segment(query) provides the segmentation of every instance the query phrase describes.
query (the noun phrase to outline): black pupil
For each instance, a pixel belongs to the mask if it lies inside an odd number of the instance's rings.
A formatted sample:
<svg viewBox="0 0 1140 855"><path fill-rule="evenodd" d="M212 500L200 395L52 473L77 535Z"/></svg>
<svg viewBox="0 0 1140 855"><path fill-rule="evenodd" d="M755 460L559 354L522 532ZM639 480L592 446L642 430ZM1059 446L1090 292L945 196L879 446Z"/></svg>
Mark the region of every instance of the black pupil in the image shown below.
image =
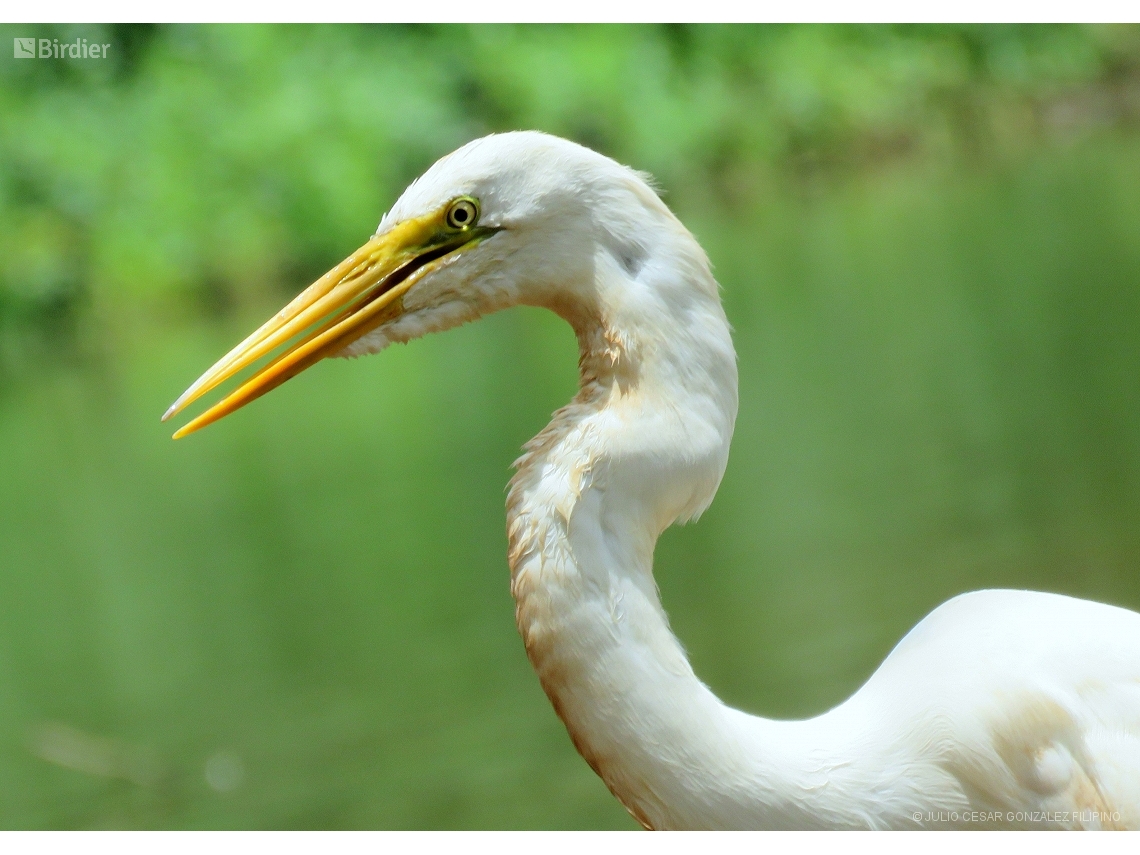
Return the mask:
<svg viewBox="0 0 1140 855"><path fill-rule="evenodd" d="M463 223L467 221L469 216L468 212L464 206L458 206L453 213L453 219L458 223Z"/></svg>

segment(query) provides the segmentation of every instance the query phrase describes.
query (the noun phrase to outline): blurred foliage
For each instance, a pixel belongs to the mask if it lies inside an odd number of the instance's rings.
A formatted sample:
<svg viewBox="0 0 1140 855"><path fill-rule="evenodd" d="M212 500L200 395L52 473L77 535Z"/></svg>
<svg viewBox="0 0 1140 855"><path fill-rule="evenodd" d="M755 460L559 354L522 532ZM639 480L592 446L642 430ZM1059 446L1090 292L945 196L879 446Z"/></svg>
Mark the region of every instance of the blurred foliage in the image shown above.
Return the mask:
<svg viewBox="0 0 1140 855"><path fill-rule="evenodd" d="M1140 32L1124 27L554 27L123 27L38 27L37 37L113 44L108 61L3 61L0 83L0 326L4 340L0 368L9 373L44 353L28 349L30 332L46 330L53 345L84 309L177 300L205 312L222 311L266 289L287 288L315 275L378 220L378 201L391 199L430 162L473 137L497 130L533 127L575 139L655 174L677 205L707 193L738 208L756 203L776 176L819 177L906 159L1009 154L1045 137L1135 123L1140 115Z"/></svg>
<svg viewBox="0 0 1140 855"><path fill-rule="evenodd" d="M0 826L11 827L629 827L632 823L574 751L531 673L514 629L506 581L502 486L517 449L574 390L574 340L560 322L536 311L509 312L370 360L320 365L221 425L174 446L156 417L189 381L291 294L360 244L404 185L440 155L485 132L530 126L576 139L657 176L669 202L710 252L734 328L741 367L741 416L722 493L699 524L663 536L656 566L666 605L700 675L733 704L778 717L816 714L853 691L908 628L937 603L968 588L1007 586L1051 589L1140 609L1140 27L104 27L5 27L6 34L111 43L107 62L0 59Z"/></svg>

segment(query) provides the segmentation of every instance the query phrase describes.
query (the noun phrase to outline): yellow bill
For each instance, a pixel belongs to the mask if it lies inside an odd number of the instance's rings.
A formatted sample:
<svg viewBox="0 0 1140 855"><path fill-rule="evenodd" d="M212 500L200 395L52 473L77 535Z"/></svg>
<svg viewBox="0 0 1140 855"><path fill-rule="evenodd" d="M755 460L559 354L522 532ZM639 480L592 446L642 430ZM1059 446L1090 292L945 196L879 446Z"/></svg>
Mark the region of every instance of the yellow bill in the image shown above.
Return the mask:
<svg viewBox="0 0 1140 855"><path fill-rule="evenodd" d="M479 241L493 230L476 228L473 215L461 229L452 225L448 210L436 214L409 220L375 237L319 279L209 369L177 399L162 417L164 422L207 393L280 348L285 347L230 394L175 432L172 438L179 439L226 416L292 378L320 360L337 352L401 313L403 295L444 258Z"/></svg>

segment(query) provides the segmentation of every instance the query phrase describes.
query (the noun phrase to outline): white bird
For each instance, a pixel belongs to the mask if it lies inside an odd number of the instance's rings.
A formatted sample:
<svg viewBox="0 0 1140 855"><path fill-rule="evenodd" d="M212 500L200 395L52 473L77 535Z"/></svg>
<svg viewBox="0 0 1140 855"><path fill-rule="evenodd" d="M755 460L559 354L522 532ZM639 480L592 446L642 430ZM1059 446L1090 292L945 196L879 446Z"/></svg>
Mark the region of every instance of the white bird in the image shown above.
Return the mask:
<svg viewBox="0 0 1140 855"><path fill-rule="evenodd" d="M992 589L957 596L920 621L850 700L805 722L768 720L727 707L695 675L660 603L652 571L654 544L665 527L696 518L711 502L726 466L737 409L737 366L728 325L705 253L640 174L577 144L530 131L479 138L439 161L403 193L369 242L309 288L201 377L170 409L165 418L276 349L285 348L238 389L174 434L180 438L236 409L326 356L355 356L449 328L518 303L549 308L571 323L580 346L580 391L524 449L507 500L510 569L518 627L537 676L580 753L640 824L654 829L1011 827L1140 828L1140 615L1120 608L1044 593Z"/></svg>

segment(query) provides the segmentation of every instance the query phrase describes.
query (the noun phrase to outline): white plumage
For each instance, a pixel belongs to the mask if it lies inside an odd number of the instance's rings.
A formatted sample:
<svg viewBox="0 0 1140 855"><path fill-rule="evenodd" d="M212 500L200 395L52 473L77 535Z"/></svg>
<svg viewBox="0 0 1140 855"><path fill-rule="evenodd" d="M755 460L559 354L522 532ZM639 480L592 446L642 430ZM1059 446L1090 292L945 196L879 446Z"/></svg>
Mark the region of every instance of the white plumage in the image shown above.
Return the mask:
<svg viewBox="0 0 1140 855"><path fill-rule="evenodd" d="M651 828L1140 827L1140 614L1048 593L984 591L959 596L935 610L905 637L866 684L841 706L808 721L772 721L727 708L696 678L659 602L651 568L654 544L666 526L696 517L711 502L726 465L737 406L736 360L716 284L701 248L639 174L579 145L530 131L478 139L440 161L402 195L371 240L204 375L171 409L168 416L288 339L321 322L234 393L178 432L180 436L225 415L325 356L365 354L517 304L548 307L572 324L580 344L581 391L525 449L508 496L509 560L519 628L534 668L579 751L633 815Z"/></svg>

